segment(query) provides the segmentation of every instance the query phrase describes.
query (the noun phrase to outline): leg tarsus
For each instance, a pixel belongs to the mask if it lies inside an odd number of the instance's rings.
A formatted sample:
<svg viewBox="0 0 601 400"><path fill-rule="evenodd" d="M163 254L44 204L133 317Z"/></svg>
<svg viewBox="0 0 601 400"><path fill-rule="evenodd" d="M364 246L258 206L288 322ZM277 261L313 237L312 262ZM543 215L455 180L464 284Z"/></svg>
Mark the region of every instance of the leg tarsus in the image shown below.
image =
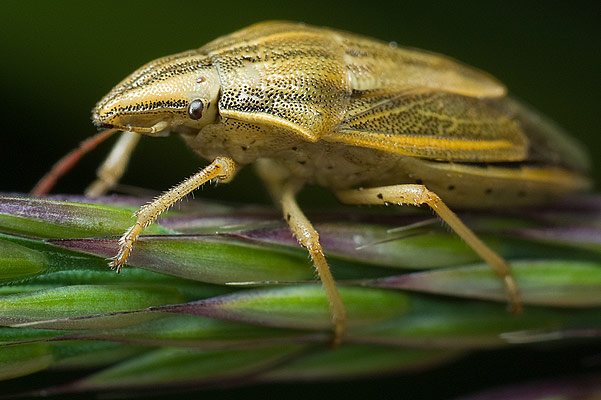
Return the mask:
<svg viewBox="0 0 601 400"><path fill-rule="evenodd" d="M132 250L133 246L140 234L143 227L138 223L136 223L126 231L126 233L120 238L119 243L119 250L117 255L113 257L111 262L109 263L109 267L119 273L121 268L126 262Z"/></svg>

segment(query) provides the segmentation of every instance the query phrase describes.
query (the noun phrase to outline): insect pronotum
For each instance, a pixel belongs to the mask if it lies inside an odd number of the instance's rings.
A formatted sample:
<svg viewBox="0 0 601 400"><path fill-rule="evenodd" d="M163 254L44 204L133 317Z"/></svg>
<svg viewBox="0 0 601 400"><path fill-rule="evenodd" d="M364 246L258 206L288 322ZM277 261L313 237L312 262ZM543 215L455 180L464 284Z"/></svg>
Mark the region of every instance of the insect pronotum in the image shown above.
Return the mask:
<svg viewBox="0 0 601 400"><path fill-rule="evenodd" d="M229 182L240 168L253 163L301 245L308 250L329 298L334 332L333 344L341 342L345 331L346 311L321 248L318 234L296 203L295 195L307 182L329 187L344 204L428 204L501 278L514 311L521 310L520 296L508 263L478 238L448 207L493 208L541 204L561 195L588 188L587 159L578 146L555 125L506 95L505 87L489 75L443 56L401 47L354 34L289 22L263 22L217 39L203 47L152 61L125 78L98 103L92 114L96 126L135 133L124 133L101 169L98 180L87 191L91 196L107 192L118 180L140 135L160 136L169 131L179 133L193 150L212 163L136 212L137 222L120 238L118 253L109 265L118 271L126 262L143 228L151 224L162 212L209 180Z"/></svg>

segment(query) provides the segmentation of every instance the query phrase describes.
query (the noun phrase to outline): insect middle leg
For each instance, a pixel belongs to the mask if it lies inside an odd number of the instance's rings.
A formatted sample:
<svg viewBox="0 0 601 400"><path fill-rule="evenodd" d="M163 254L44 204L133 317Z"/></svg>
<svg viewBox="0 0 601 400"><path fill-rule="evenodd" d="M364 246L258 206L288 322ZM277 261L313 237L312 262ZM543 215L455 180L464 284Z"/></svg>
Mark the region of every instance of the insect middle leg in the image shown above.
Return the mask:
<svg viewBox="0 0 601 400"><path fill-rule="evenodd" d="M165 192L151 202L140 208L135 214L137 218L136 223L126 231L119 241L119 250L117 254L109 265L113 269L119 270L126 262L129 255L143 228L148 226L157 219L159 215L191 192L210 180L217 179L221 182L227 183L233 179L237 169L235 162L231 159L226 157L217 157L212 163L176 186Z"/></svg>
<svg viewBox="0 0 601 400"><path fill-rule="evenodd" d="M288 181L278 174L277 168L273 169L269 163L257 163L257 170L265 182L274 200L280 204L286 221L300 244L307 249L327 295L334 329L331 345L334 349L340 344L345 333L347 317L346 309L343 302L323 252L318 233L299 207L295 197L303 185L294 181Z"/></svg>
<svg viewBox="0 0 601 400"><path fill-rule="evenodd" d="M454 212L449 209L439 196L422 185L412 184L360 189L344 190L336 192L336 195L341 202L349 204L408 204L417 206L426 204L432 208L450 228L454 231L486 262L490 265L499 277L503 280L513 311L519 314L522 310L522 305L518 288L512 275L510 266L507 262L477 237L457 216Z"/></svg>

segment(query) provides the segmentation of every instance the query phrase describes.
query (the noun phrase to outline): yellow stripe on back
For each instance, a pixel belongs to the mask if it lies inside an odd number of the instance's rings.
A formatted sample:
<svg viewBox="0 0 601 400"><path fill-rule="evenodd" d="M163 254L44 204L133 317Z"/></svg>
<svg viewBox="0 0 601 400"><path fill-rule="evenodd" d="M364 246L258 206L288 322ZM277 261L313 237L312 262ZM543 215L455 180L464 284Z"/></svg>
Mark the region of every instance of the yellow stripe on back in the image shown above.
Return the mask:
<svg viewBox="0 0 601 400"><path fill-rule="evenodd" d="M516 145L506 140L487 140L439 139L439 138L384 134L368 132L346 130L342 132L336 132L323 137L325 141L342 143L350 145L370 148L409 156L448 161L460 161L483 162L501 159L505 161L520 161L526 157L526 149Z"/></svg>

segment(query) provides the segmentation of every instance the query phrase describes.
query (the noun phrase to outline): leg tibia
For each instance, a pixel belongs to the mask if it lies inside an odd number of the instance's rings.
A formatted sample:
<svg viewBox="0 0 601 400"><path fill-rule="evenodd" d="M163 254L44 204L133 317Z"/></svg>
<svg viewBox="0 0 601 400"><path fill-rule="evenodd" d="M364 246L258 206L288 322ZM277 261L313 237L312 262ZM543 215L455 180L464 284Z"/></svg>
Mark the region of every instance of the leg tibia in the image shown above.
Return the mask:
<svg viewBox="0 0 601 400"><path fill-rule="evenodd" d="M281 203L284 215L291 229L297 238L300 244L307 249L312 259L328 298L334 326L333 347L337 346L341 341L344 334L346 322L346 311L330 269L324 255L322 247L319 241L319 235L310 222L299 208L294 196L295 192L289 185L285 185L282 190Z"/></svg>

